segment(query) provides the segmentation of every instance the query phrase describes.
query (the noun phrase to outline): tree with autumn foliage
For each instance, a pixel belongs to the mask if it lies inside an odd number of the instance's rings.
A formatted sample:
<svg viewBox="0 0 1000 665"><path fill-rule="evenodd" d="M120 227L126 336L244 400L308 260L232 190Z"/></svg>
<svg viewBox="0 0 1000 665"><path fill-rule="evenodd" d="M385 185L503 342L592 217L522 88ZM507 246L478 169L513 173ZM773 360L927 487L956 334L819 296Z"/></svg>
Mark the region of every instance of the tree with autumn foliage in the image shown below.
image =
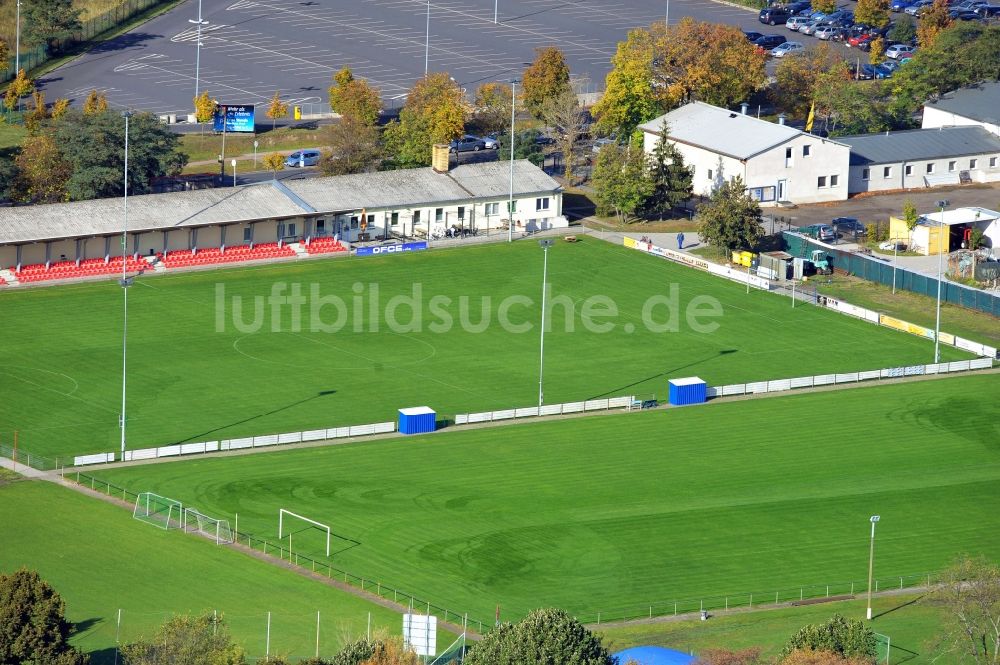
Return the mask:
<svg viewBox="0 0 1000 665"><path fill-rule="evenodd" d="M775 72L776 83L772 95L774 104L788 114L797 117L805 117L817 98L817 82L822 74L833 72L847 80L851 77L844 63L843 56L827 42L820 42L807 48L798 56L791 58L782 58L777 65Z"/></svg>
<svg viewBox="0 0 1000 665"><path fill-rule="evenodd" d="M11 50L7 42L2 38L0 38L0 72L5 72L9 67L9 61L11 54Z"/></svg>
<svg viewBox="0 0 1000 665"><path fill-rule="evenodd" d="M591 110L596 120L597 129L605 135L615 133L624 136L630 135L638 125L656 117L665 109L661 96L653 84L654 44L647 29L637 29L629 32L625 41L619 42L616 53L611 60L611 70L607 75L605 92Z"/></svg>
<svg viewBox="0 0 1000 665"><path fill-rule="evenodd" d="M355 78L349 67L344 67L333 76L333 84L328 91L331 109L343 118L351 117L357 124L368 126L376 126L382 107L380 91L365 80Z"/></svg>
<svg viewBox="0 0 1000 665"><path fill-rule="evenodd" d="M276 179L277 172L284 169L286 160L285 155L276 152L274 153L269 153L262 158L262 163L265 168L272 171L273 178Z"/></svg>
<svg viewBox="0 0 1000 665"><path fill-rule="evenodd" d="M822 12L826 14L832 13L836 8L837 5L836 0L811 0L811 9L814 11Z"/></svg>
<svg viewBox="0 0 1000 665"><path fill-rule="evenodd" d="M20 152L15 159L17 174L14 188L14 199L26 203L54 203L69 200L66 185L72 173L72 165L64 158L54 137L50 134L37 134L26 137L22 143Z"/></svg>
<svg viewBox="0 0 1000 665"><path fill-rule="evenodd" d="M858 0L854 13L854 19L856 24L882 28L888 25L890 21L890 0Z"/></svg>
<svg viewBox="0 0 1000 665"><path fill-rule="evenodd" d="M32 93L32 107L24 114L24 122L26 128L30 134L36 134L40 131L43 122L51 117L50 113L45 101L45 96L43 92L36 90Z"/></svg>
<svg viewBox="0 0 1000 665"><path fill-rule="evenodd" d="M289 109L287 102L282 101L280 94L280 90L276 90L275 95L271 98L270 103L266 112L266 116L272 120L272 131L275 127L276 119L288 117Z"/></svg>
<svg viewBox="0 0 1000 665"><path fill-rule="evenodd" d="M448 143L463 133L467 108L462 91L456 82L446 72L431 74L417 81L408 93L406 102L397 120L390 122L384 130L384 143L393 165L402 169L429 165L431 161L432 145L439 143Z"/></svg>
<svg viewBox="0 0 1000 665"><path fill-rule="evenodd" d="M509 132L512 109L512 91L510 85L496 82L487 82L480 86L476 93L474 114L477 124L483 133L493 133L498 135Z"/></svg>
<svg viewBox="0 0 1000 665"><path fill-rule="evenodd" d="M8 111L12 111L20 106L20 99L25 96L32 93L35 88L34 83L27 75L22 67L17 73L13 81L9 83L4 96L4 106Z"/></svg>
<svg viewBox="0 0 1000 665"><path fill-rule="evenodd" d="M108 108L107 98L104 92L93 89L88 93L82 108L84 115L95 115L105 112ZM207 96L207 92L202 94ZM197 108L197 100L196 102L196 110Z"/></svg>
<svg viewBox="0 0 1000 665"><path fill-rule="evenodd" d="M571 90L569 68L561 50L552 46L543 48L537 48L535 60L524 72L522 78L522 104L534 118L543 119L542 111L546 101L559 97L567 90Z"/></svg>
<svg viewBox="0 0 1000 665"><path fill-rule="evenodd" d="M556 96L546 99L541 111L541 117L549 125L556 128L558 135L557 142L563 157L564 177L568 183L573 183L574 147L584 128L586 120L576 94L572 89L566 88Z"/></svg>
<svg viewBox="0 0 1000 665"><path fill-rule="evenodd" d="M869 53L869 63L873 66L881 65L885 58L885 41L881 36L871 39Z"/></svg>
<svg viewBox="0 0 1000 665"><path fill-rule="evenodd" d="M669 107L697 100L718 106L727 107L746 99L755 91L761 89L766 82L765 64L768 56L762 51L747 41L741 29L733 26L701 22L686 17L665 29L663 23L653 24L650 29L657 55L653 68L654 86L661 88Z"/></svg>
<svg viewBox="0 0 1000 665"><path fill-rule="evenodd" d="M934 0L929 9L921 15L917 29L917 37L919 46L924 49L932 47L939 34L953 23L949 14L950 6L947 0Z"/></svg>
<svg viewBox="0 0 1000 665"><path fill-rule="evenodd" d="M216 108L216 104L207 91L204 91L193 100L196 120L199 123L207 123L213 120Z"/></svg>

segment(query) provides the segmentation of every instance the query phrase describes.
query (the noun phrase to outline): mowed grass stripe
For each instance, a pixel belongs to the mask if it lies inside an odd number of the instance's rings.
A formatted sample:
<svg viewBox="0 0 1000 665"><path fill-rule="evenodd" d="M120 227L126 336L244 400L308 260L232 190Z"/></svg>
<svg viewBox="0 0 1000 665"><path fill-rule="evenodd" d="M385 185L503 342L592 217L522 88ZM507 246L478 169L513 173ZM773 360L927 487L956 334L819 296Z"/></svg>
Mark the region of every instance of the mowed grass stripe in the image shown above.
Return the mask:
<svg viewBox="0 0 1000 665"><path fill-rule="evenodd" d="M1000 543L995 494L1000 472L1000 385L992 374L708 405L702 407L456 431L401 440L113 469L99 475L137 491L156 491L229 516L239 512L241 528L274 536L279 506L332 524L334 532L361 544L335 553L333 561L349 570L418 592L467 612L488 613L498 602L515 614L540 605L557 605L581 613L661 601L746 592L771 593L803 585L866 579L869 515L879 513L878 576L908 575L938 569L960 552L995 554ZM304 539L298 547L319 547Z"/></svg>
<svg viewBox="0 0 1000 665"><path fill-rule="evenodd" d="M321 653L328 656L335 652L344 637L352 639L365 633L369 611L374 625L394 634L399 629L400 615L356 597L237 552L176 531L165 531L133 519L125 510L49 483L26 481L0 485L0 543L0 570L11 571L23 566L37 570L66 599L68 616L79 628L72 642L82 649L95 652L95 662L111 662L116 635L117 611L122 609L121 642L150 636L171 614L217 610L225 616L234 636L254 659L265 655L266 614L272 612L271 653L305 658L315 654L316 611L321 612ZM442 632L439 641L450 639Z"/></svg>
<svg viewBox="0 0 1000 665"><path fill-rule="evenodd" d="M426 403L445 414L531 405L537 398L541 256L533 242L394 256L320 261L140 278L130 293L129 336L128 448L133 448L392 420L398 408ZM546 338L545 400L552 403L623 394L665 395L667 378L698 374L712 385L927 362L933 357L931 342L809 306L791 308L788 298L755 291L749 295L737 284L594 239L572 245L558 242L550 253L551 331ZM121 389L121 290L114 282L102 283L0 293L0 310L10 322L0 354L0 379L9 408L0 413L0 439L7 443L19 429L21 446L37 454L50 455L118 450ZM355 333L352 320L337 333L310 331L310 306L304 307L300 331L294 331L287 307L274 320L267 299L277 285L280 296L296 286L309 299L316 284L320 295L340 297L353 318L355 286L362 292L364 316L377 288L379 309L419 288L424 305L417 332L393 333L384 319ZM679 295L677 332L652 332L643 323L643 306L651 297L669 297L675 284ZM724 313L713 333L697 332L685 318L686 307L700 295L720 302ZM607 333L588 331L578 317L585 301L599 294L614 302L618 315L594 321L613 325ZM512 295L530 298L532 305L515 304L508 312L512 323L535 326L526 333L505 332L497 322L501 302ZM235 298L242 298L242 322L252 323L256 298L262 299L263 330L243 333L232 321ZM445 323L429 306L436 295L454 323L446 333L431 323ZM319 313L327 326L338 318L338 309L328 306ZM655 323L668 323L667 306L652 307ZM399 324L411 320L405 305L395 311ZM969 356L945 347L945 360Z"/></svg>

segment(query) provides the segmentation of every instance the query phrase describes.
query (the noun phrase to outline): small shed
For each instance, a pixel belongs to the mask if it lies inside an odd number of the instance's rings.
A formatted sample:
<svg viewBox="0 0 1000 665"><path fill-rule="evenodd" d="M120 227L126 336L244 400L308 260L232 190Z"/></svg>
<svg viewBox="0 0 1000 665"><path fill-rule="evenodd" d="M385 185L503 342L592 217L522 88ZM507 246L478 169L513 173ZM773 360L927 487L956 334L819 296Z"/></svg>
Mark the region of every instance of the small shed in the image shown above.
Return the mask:
<svg viewBox="0 0 1000 665"><path fill-rule="evenodd" d="M424 406L399 409L399 414L398 431L403 434L418 434L431 432L435 431L436 425L436 412L429 407Z"/></svg>
<svg viewBox="0 0 1000 665"><path fill-rule="evenodd" d="M698 377L689 377L669 380L669 403L676 406L703 403L707 400L707 386L706 382Z"/></svg>

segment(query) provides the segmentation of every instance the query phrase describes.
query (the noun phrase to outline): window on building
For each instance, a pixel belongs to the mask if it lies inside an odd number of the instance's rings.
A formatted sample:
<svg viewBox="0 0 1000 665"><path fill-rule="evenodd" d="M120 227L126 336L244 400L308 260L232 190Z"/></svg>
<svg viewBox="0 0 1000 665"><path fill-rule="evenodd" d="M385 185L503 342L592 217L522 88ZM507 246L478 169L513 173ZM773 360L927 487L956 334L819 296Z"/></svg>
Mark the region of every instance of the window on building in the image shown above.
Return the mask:
<svg viewBox="0 0 1000 665"><path fill-rule="evenodd" d="M928 163L926 166L926 173L929 174L933 174L935 170L935 164L933 163Z"/></svg>
<svg viewBox="0 0 1000 665"><path fill-rule="evenodd" d="M442 222L444 219L444 213L443 208L435 208L435 222Z"/></svg>
<svg viewBox="0 0 1000 665"><path fill-rule="evenodd" d="M811 151L811 145L807 144L805 145L804 145L802 149L802 153L803 157L807 157L810 155Z"/></svg>
<svg viewBox="0 0 1000 665"><path fill-rule="evenodd" d="M465 218L465 207L460 205L457 209L457 216L459 220L464 220Z"/></svg>
<svg viewBox="0 0 1000 665"><path fill-rule="evenodd" d="M785 166L790 168L793 164L793 150L791 147L787 147L785 151Z"/></svg>
<svg viewBox="0 0 1000 665"><path fill-rule="evenodd" d="M991 157L989 162L989 166L994 169L997 165L997 157Z"/></svg>
<svg viewBox="0 0 1000 665"><path fill-rule="evenodd" d="M391 225L395 226L398 225L399 221L399 213L397 212L393 212L390 219L391 221Z"/></svg>
<svg viewBox="0 0 1000 665"><path fill-rule="evenodd" d="M708 169L707 172L707 178L710 180L712 180L713 176L713 171L710 169Z"/></svg>
<svg viewBox="0 0 1000 665"><path fill-rule="evenodd" d="M417 210L412 213L414 214L413 215L412 220L414 224L416 224L420 223L421 219L421 210Z"/></svg>
<svg viewBox="0 0 1000 665"><path fill-rule="evenodd" d="M247 244L251 243L252 234L252 230L250 226L248 226L243 229L243 242Z"/></svg>
<svg viewBox="0 0 1000 665"><path fill-rule="evenodd" d="M907 176L911 176L912 174L912 165L906 165L905 168L905 175Z"/></svg>
<svg viewBox="0 0 1000 665"><path fill-rule="evenodd" d="M978 160L974 158L969 160L969 169L976 169L977 167Z"/></svg>
<svg viewBox="0 0 1000 665"><path fill-rule="evenodd" d="M499 214L499 202L494 202L490 203L485 203L485 213L487 216L491 215L495 215Z"/></svg>
<svg viewBox="0 0 1000 665"><path fill-rule="evenodd" d="M536 211L549 210L549 204L550 200L547 196L543 198L536 198Z"/></svg>
<svg viewBox="0 0 1000 665"><path fill-rule="evenodd" d="M819 176L817 182L817 187L820 188L825 188L827 184L827 177L825 176Z"/></svg>
<svg viewBox="0 0 1000 665"><path fill-rule="evenodd" d="M955 171L956 169L957 162L953 160L948 162L948 171L951 172Z"/></svg>
<svg viewBox="0 0 1000 665"><path fill-rule="evenodd" d="M883 168L883 178L890 178L892 175L892 168L891 166L887 166Z"/></svg>
<svg viewBox="0 0 1000 665"><path fill-rule="evenodd" d="M322 219L317 219L315 225L315 235L320 236L326 236L326 220Z"/></svg>
<svg viewBox="0 0 1000 665"><path fill-rule="evenodd" d="M834 174L830 176L830 187L834 187L838 186L839 182L839 175Z"/></svg>
<svg viewBox="0 0 1000 665"><path fill-rule="evenodd" d="M870 169L865 167L862 171L862 180L869 180L870 178Z"/></svg>

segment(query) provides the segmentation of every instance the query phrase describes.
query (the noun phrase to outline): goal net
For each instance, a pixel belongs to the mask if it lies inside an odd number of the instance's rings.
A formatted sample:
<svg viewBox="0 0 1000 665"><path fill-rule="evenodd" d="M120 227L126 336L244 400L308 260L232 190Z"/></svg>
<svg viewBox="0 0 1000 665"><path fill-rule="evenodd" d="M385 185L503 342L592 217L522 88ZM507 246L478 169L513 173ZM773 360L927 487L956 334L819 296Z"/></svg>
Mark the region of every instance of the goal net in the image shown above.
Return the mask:
<svg viewBox="0 0 1000 665"><path fill-rule="evenodd" d="M195 508L184 508L183 515L183 527L186 532L197 532L215 540L216 544L227 543L233 543L233 533L228 520L213 518L202 513Z"/></svg>
<svg viewBox="0 0 1000 665"><path fill-rule="evenodd" d="M164 529L177 528L182 527L182 503L178 501L149 492L142 492L137 497L133 514L134 518Z"/></svg>

